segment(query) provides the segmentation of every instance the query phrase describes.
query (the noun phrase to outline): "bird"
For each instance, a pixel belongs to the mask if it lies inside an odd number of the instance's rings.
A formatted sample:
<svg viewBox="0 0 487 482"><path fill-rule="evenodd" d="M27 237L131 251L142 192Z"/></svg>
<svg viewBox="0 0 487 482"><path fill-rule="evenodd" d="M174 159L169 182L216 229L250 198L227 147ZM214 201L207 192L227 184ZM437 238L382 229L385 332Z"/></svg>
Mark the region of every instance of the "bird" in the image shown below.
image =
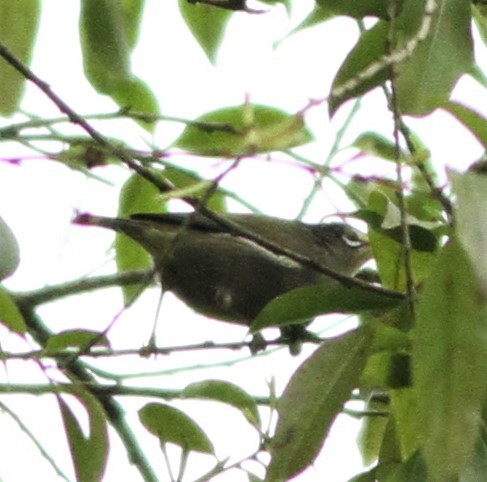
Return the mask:
<svg viewBox="0 0 487 482"><path fill-rule="evenodd" d="M351 276L371 257L371 250L364 234L346 224L337 222L312 224L257 214L226 214L215 217L201 212L187 213L138 213L126 218L113 218L83 213L76 216L73 223L84 225L94 225L110 229L130 237L143 247L151 256L163 289L173 293L195 311L218 320L250 326L262 309L273 299L296 288L316 284L330 283L333 279L321 270L303 263L301 257L340 275ZM290 344L296 339L304 336L306 323L282 327L281 331Z"/></svg>

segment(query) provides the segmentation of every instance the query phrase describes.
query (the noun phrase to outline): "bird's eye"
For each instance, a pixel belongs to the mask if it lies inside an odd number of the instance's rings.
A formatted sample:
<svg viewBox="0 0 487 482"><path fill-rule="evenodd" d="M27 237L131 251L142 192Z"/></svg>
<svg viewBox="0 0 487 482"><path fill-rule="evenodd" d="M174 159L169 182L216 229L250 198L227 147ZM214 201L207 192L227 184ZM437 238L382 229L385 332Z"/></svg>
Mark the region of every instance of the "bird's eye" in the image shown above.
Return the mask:
<svg viewBox="0 0 487 482"><path fill-rule="evenodd" d="M343 242L352 248L357 248L361 247L366 244L366 241L360 238L358 234L354 231L348 229L343 232L342 237Z"/></svg>

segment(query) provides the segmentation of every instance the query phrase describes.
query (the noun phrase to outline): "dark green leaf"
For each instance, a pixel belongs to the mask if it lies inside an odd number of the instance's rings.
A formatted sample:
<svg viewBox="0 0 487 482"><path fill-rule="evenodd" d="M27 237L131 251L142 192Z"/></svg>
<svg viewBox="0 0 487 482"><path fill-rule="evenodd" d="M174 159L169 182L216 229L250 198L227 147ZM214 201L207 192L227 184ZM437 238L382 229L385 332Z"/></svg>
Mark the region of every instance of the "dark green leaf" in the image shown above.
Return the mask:
<svg viewBox="0 0 487 482"><path fill-rule="evenodd" d="M347 15L356 18L361 18L367 16L376 16L387 20L390 16L388 10L389 8L388 3L383 0L363 0L359 2L351 1L321 0L317 0L317 4L330 14L337 15ZM400 11L405 0L400 0L395 2L397 11Z"/></svg>
<svg viewBox="0 0 487 482"><path fill-rule="evenodd" d="M27 331L27 327L25 323L24 319L19 309L12 298L4 288L0 286L0 323L2 324L11 330L19 334L23 334Z"/></svg>
<svg viewBox="0 0 487 482"><path fill-rule="evenodd" d="M256 427L260 427L260 418L256 403L252 397L240 387L232 383L219 380L207 380L200 382L196 382L186 387L182 393L182 398L200 398L222 402L230 405L240 410L247 420Z"/></svg>
<svg viewBox="0 0 487 482"><path fill-rule="evenodd" d="M397 65L398 76L396 83L398 104L400 112L416 115L424 115L441 106L449 99L451 91L461 75L469 70L473 62L473 44L471 36L471 2L467 0L444 0L438 3L438 9L433 13L432 23L429 34L416 48L408 59ZM403 11L396 24L399 34L397 50L401 50L406 42L416 34L424 17L424 8L425 0L407 0L404 6Z"/></svg>
<svg viewBox="0 0 487 482"><path fill-rule="evenodd" d="M100 346L109 347L109 341L103 333L94 331L77 329L78 330L71 330L62 332L51 336L48 340L45 349L45 353L59 352L70 348L74 348L78 350L82 350L96 346Z"/></svg>
<svg viewBox="0 0 487 482"><path fill-rule="evenodd" d="M380 479L381 482L431 482L432 479L429 478L425 464L420 452L416 452L411 458L404 462L386 476ZM380 471L378 471L379 475Z"/></svg>
<svg viewBox="0 0 487 482"><path fill-rule="evenodd" d="M484 147L484 149L487 149L487 118L479 112L473 109L454 101L450 101L442 105L442 108L449 112L451 114L467 128Z"/></svg>
<svg viewBox="0 0 487 482"><path fill-rule="evenodd" d="M473 268L468 257L458 242L454 241L444 248L430 277L425 283L419 301L413 347L413 375L417 392L418 406L417 414L424 447L423 453L428 467L428 472L433 480L449 480L456 477L467 465L472 456L481 424L481 412L487 390L487 379L484 374L487 361L487 348L484 342L487 338L487 308L485 292L481 291Z"/></svg>
<svg viewBox="0 0 487 482"><path fill-rule="evenodd" d="M234 12L221 8L215 8L214 6L196 3L193 4L186 0L179 0L179 8L184 20L195 38L198 42L211 62L215 63L218 50L224 35L227 24Z"/></svg>
<svg viewBox="0 0 487 482"><path fill-rule="evenodd" d="M0 5L0 40L24 65L29 65L36 37L40 14L40 0L1 0ZM26 79L2 58L0 62L0 115L8 116L16 112L22 97Z"/></svg>
<svg viewBox="0 0 487 482"><path fill-rule="evenodd" d="M8 277L14 273L18 266L20 260L19 257L19 247L14 234L10 228L0 216L0 281Z"/></svg>
<svg viewBox="0 0 487 482"><path fill-rule="evenodd" d="M403 459L400 445L398 438L397 428L394 417L390 416L384 432L379 454L379 463L377 469L377 479L381 481L383 480L387 480L387 475L394 471L401 463Z"/></svg>
<svg viewBox="0 0 487 482"><path fill-rule="evenodd" d="M130 50L137 34L134 20L123 17L132 10L120 2L114 2L110 0L82 0L80 16L80 35L83 54L83 61L85 73L88 79L98 92L109 95L123 108L139 112L150 113L158 112L157 103L152 93L145 83L132 74L130 64ZM149 130L153 128L152 124L141 121L141 125ZM124 6L129 9L124 11Z"/></svg>
<svg viewBox="0 0 487 482"><path fill-rule="evenodd" d="M274 299L263 309L252 324L251 329L255 332L269 326L279 326L311 319L321 314L330 313L359 313L365 311L387 309L397 305L400 300L376 292L372 292L359 287L347 287L338 282L332 282L324 284L297 288Z"/></svg>
<svg viewBox="0 0 487 482"><path fill-rule="evenodd" d="M459 477L459 482L475 482L482 481L487 473L487 456L486 429L484 424L481 431L481 435L477 441L475 448L475 452L472 459L469 464Z"/></svg>
<svg viewBox="0 0 487 482"><path fill-rule="evenodd" d="M158 437L162 443L170 442L179 446L185 451L194 451L206 453L213 453L214 451L212 444L202 429L189 417L181 411L168 405L155 403L149 403L139 410L139 418L146 429Z"/></svg>
<svg viewBox="0 0 487 482"><path fill-rule="evenodd" d="M357 475L351 478L348 482L375 482L377 481L376 472L377 472L376 467L374 467L368 471Z"/></svg>
<svg viewBox="0 0 487 482"><path fill-rule="evenodd" d="M386 53L387 25L386 21L379 21L375 26L361 34L360 38L341 66L333 82L329 103L330 116L334 114L343 103L352 98L360 96L378 86L382 84L388 77L387 69L383 69L376 74L369 78L362 80L360 76L370 65L380 60ZM340 89L344 89L344 93L339 93ZM350 88L353 83L355 86Z"/></svg>
<svg viewBox="0 0 487 482"><path fill-rule="evenodd" d="M327 341L304 362L293 375L278 403L279 418L275 435L272 441L270 450L272 458L268 470L266 481L281 481L289 479L302 471L314 461L336 416L342 409L344 403L349 399L351 392L357 385L366 360L367 347L370 339L368 330L363 327L357 330Z"/></svg>
<svg viewBox="0 0 487 482"><path fill-rule="evenodd" d="M98 400L91 394L84 390L80 389L74 391L73 395L84 407L88 416L88 435L85 435L80 423L68 405L61 396L57 397L67 437L76 474L76 480L84 482L97 482L103 479L103 474L105 469L108 453L108 435L106 421L106 415Z"/></svg>
<svg viewBox="0 0 487 482"><path fill-rule="evenodd" d="M270 5L281 4L283 5L288 13L288 15L291 11L292 4L292 0L261 0L262 3Z"/></svg>
<svg viewBox="0 0 487 482"><path fill-rule="evenodd" d="M175 146L203 156L215 156L232 157L263 152L288 149L312 141L311 133L306 129L301 115L291 115L272 107L260 105L246 104L239 106L223 108L203 115L197 119L194 124L188 125L176 142Z"/></svg>

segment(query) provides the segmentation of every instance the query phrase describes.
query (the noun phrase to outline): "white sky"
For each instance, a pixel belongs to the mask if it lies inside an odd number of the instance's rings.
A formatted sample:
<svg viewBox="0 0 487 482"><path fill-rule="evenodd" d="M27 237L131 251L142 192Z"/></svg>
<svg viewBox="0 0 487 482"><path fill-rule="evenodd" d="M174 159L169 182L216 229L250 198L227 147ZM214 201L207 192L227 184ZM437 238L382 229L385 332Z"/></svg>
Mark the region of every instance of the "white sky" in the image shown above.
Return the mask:
<svg viewBox="0 0 487 482"><path fill-rule="evenodd" d="M276 52L271 43L283 37L291 27L282 8L261 16L235 15L219 57L217 68L211 65L178 18L176 2L148 0L144 28L133 61L133 71L154 89L164 114L192 118L216 107L242 103L247 93L253 102L266 103L292 112L301 109L310 98L326 96L335 70L356 39L356 30L351 20L341 19L299 34L285 41ZM101 230L70 226L69 222L75 208L101 214L115 214L118 190L127 173L119 168L102 168L96 173L113 182L113 186L90 180L55 163L34 158L17 166L0 162L0 214L15 232L20 244L22 262L16 274L4 284L13 290L33 289L90 273L113 272L109 250L113 234ZM117 110L111 101L96 94L83 78L78 41L77 16L73 2L43 1L43 18L33 68L69 105L82 114ZM312 179L293 165L265 163L261 160L248 162L226 181L226 185L270 215L296 217ZM274 376L281 391L292 371L312 350L308 347L300 357L292 358L284 351L236 365L169 375L152 382L158 386L183 388L188 382L210 378L233 380L254 395L267 395L267 382ZM207 429L220 457L241 457L255 449L256 436L232 409L205 403L175 402ZM186 344L211 339L215 341L240 341L245 334L244 328L200 318L178 302L166 299L157 338L161 345ZM432 150L434 163L463 169L481 155L480 145L445 114L437 113L427 119L411 120ZM42 309L41 314L55 331L77 326L103 330L121 306L121 297L116 290L66 299ZM353 445L358 423L342 416L315 467L298 478L299 482L322 480L342 482L358 472L359 458ZM0 436L1 467L0 476L5 482L27 480L35 469L38 480L56 480L49 468L21 434L18 443ZM12 398L4 397L4 402L32 421L34 431L49 450L67 455L62 436L53 436L61 425L55 404L46 397ZM131 310L123 315L109 335L114 347L139 347L148 341L159 291L148 291ZM307 118L320 141L302 151L320 162L325 156L348 108L343 108L330 123L324 107L312 111ZM243 357L244 353L196 353L140 361L140 369L154 371L189 365L209 363ZM379 93L369 95L356 122L356 129L374 129L389 134L392 125ZM337 209L349 210L342 196L325 192L313 206L309 218L315 221ZM8 364L1 381L43 382L43 377L33 373L32 365L25 363ZM36 90L29 87L23 107L37 115L57 116L56 109ZM116 447L118 462L109 464L105 480L137 480L134 469L127 469L120 447ZM175 138L181 127L162 122L155 137L157 144L163 146ZM478 96L486 95L468 79L459 85L458 96L468 95L479 109ZM143 148L152 140L143 131L131 127L122 137ZM213 161L184 159L184 164L203 169L209 175L222 167ZM27 350L27 345L2 332L0 342L5 349ZM148 452L163 465L154 436L143 435ZM19 145L0 144L0 158L18 155ZM248 480L243 474L234 473L214 479L218 482L238 482ZM1 433L18 433L7 416L0 418ZM368 173L375 167L367 159L350 167ZM200 458L193 479L213 462ZM131 400L127 404L134 420L141 401ZM301 2L301 18L314 2L310 0ZM151 380L141 378L130 383L151 386ZM331 323L329 317L313 326L322 328ZM105 364L127 372L128 366L120 369L120 361ZM119 136L120 126L103 131ZM38 425L40 413L48 425ZM190 457L188 471L195 469ZM352 141L358 130L347 138ZM352 157L349 151L341 159ZM231 427L230 434L221 427Z"/></svg>

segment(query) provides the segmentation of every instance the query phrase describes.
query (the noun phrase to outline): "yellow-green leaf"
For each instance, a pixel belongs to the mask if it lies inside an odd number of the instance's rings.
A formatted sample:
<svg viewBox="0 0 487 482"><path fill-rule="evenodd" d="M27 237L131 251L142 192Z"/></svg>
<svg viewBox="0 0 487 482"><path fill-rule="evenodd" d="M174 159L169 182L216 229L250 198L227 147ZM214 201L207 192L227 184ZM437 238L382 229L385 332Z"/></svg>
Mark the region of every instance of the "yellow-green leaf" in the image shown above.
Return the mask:
<svg viewBox="0 0 487 482"><path fill-rule="evenodd" d="M171 442L177 445L185 451L194 451L206 453L214 453L213 445L203 430L188 416L180 410L165 404L153 403L149 403L139 410L139 417L142 423L148 431L159 437L161 443Z"/></svg>
<svg viewBox="0 0 487 482"><path fill-rule="evenodd" d="M207 56L211 63L215 63L217 53L225 32L226 26L233 13L232 11L222 8L215 8L214 6L190 2L186 0L179 0L179 8L184 20L195 38Z"/></svg>
<svg viewBox="0 0 487 482"><path fill-rule="evenodd" d="M29 65L36 37L40 14L40 0L0 0L0 41L24 64ZM2 58L0 62L0 115L8 116L16 112L22 97L26 79Z"/></svg>
<svg viewBox="0 0 487 482"><path fill-rule="evenodd" d="M182 398L200 398L222 402L230 405L240 410L247 420L256 427L260 427L260 418L256 403L252 397L240 387L232 383L220 380L204 380L206 381L192 383L185 388L182 393Z"/></svg>
<svg viewBox="0 0 487 482"><path fill-rule="evenodd" d="M154 185L137 174L134 174L127 180L122 189L120 195L118 216L124 218L136 213L157 213L164 212L166 208L166 203L161 200L159 190ZM117 234L115 241L116 260L119 271L125 271L149 268L152 264L150 255L140 245L130 238L122 234ZM123 286L124 298L126 302L132 301L140 292L139 286ZM155 172L155 176L159 173Z"/></svg>
<svg viewBox="0 0 487 482"><path fill-rule="evenodd" d="M0 286L0 322L8 328L16 333L23 334L27 331L27 327L25 323L24 319L19 309L12 298L5 289Z"/></svg>
<svg viewBox="0 0 487 482"><path fill-rule="evenodd" d="M299 115L293 115L272 107L261 105L245 104L240 106L228 107L207 113L196 119L193 124L188 125L176 142L175 146L203 156L212 156L231 157L287 149L301 145L312 140L311 134L304 124L303 118Z"/></svg>

